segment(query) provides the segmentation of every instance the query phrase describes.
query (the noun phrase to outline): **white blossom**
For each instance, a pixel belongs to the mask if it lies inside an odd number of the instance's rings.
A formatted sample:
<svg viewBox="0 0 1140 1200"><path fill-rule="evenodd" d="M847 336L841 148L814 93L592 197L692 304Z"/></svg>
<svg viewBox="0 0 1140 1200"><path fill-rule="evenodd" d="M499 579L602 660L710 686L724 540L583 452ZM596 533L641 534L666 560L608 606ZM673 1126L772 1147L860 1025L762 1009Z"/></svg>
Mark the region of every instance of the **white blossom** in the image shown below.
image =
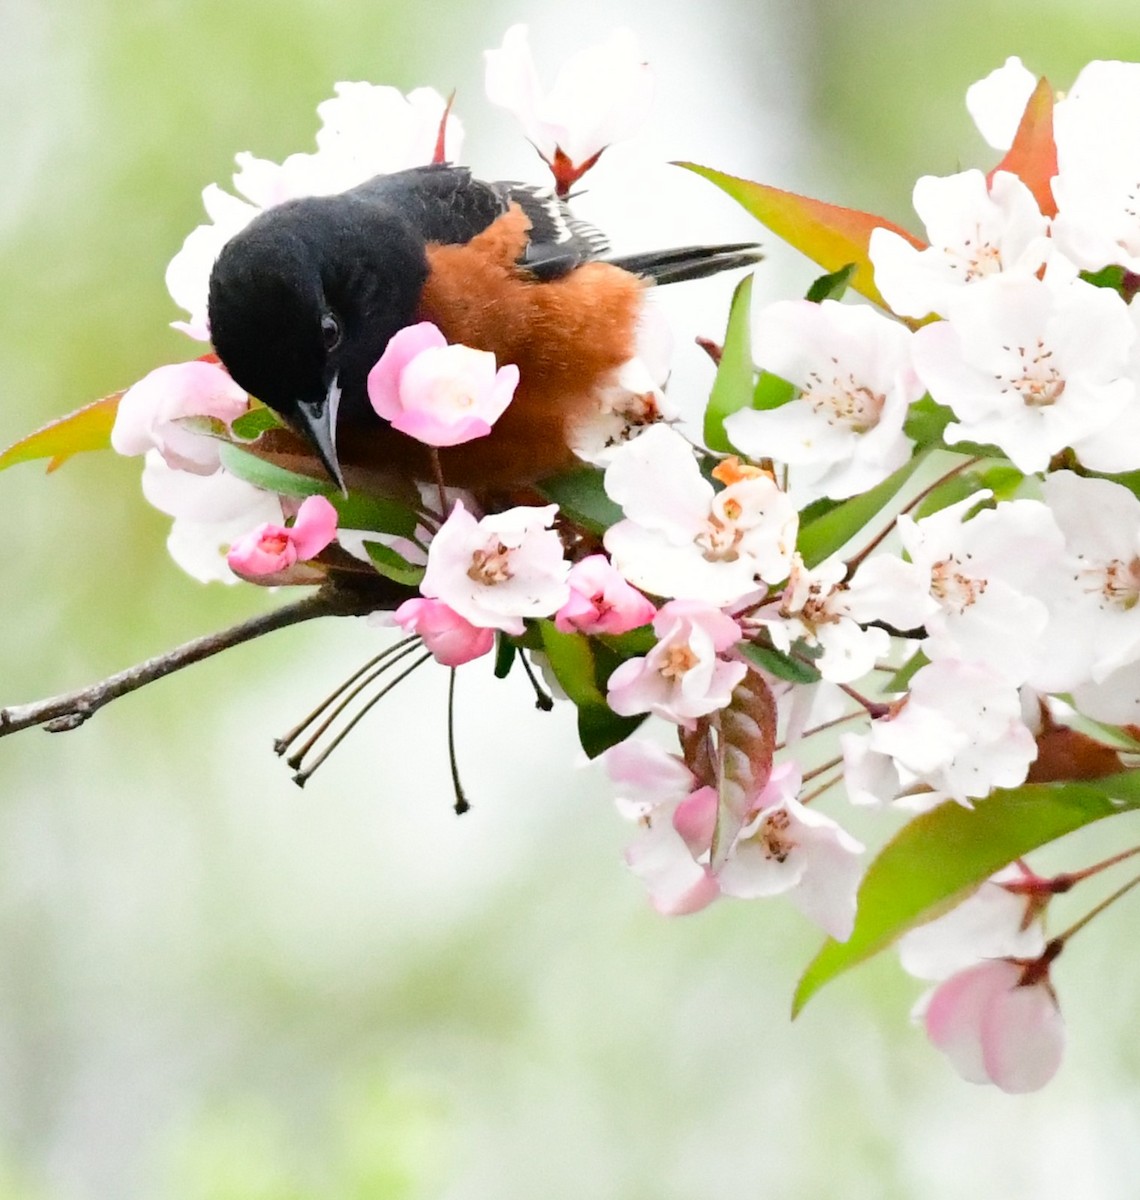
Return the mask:
<svg viewBox="0 0 1140 1200"><path fill-rule="evenodd" d="M800 394L774 410L741 410L726 418L724 429L735 446L754 458L769 457L790 466L789 486L798 506L820 497L844 498L866 490L883 480L909 458L913 444L902 431L908 408L923 392L910 364L911 334L904 326L868 308L826 300L820 304L803 301L780 301L762 310L757 317L754 350L759 366L794 385Z"/></svg>
<svg viewBox="0 0 1140 1200"><path fill-rule="evenodd" d="M869 247L877 287L893 311L899 315L920 318L932 313L946 316L949 300L959 289L999 273L1027 277L1037 274L1049 255L1048 220L1043 217L1031 192L1015 175L999 170L988 187L984 173L973 169L946 177L923 176L915 183L913 207L925 224L929 246L921 251L894 231L881 227L872 231Z"/></svg>
<svg viewBox="0 0 1140 1200"><path fill-rule="evenodd" d="M1059 170L1051 185L1059 209L1053 225L1053 236L1062 252L1083 269L1094 271L1109 265L1120 265L1133 272L1140 271L1140 139L1140 64L1098 60L1085 66L1064 99L1056 107L1053 124Z"/></svg>
<svg viewBox="0 0 1140 1200"><path fill-rule="evenodd" d="M1001 275L961 290L948 301L949 320L925 326L914 335L914 366L934 400L951 408L958 420L946 427L946 441L996 444L1022 472L1044 471L1055 453L1107 428L1135 397L1136 385L1130 375L1130 354L1136 334L1125 304L1116 293L1074 278L1060 283Z"/></svg>
<svg viewBox="0 0 1140 1200"><path fill-rule="evenodd" d="M1018 56L1010 56L1003 65L969 87L966 93L967 108L982 136L991 147L1002 151L1008 150L1012 144L1029 100L1037 83L1036 77L1025 67Z"/></svg>
<svg viewBox="0 0 1140 1200"><path fill-rule="evenodd" d="M615 565L632 584L654 595L699 600L719 607L728 606L787 576L796 535L797 515L789 499L767 475L743 479L718 492L702 476L688 444L680 434L663 425L655 425L617 451L605 475L605 491L623 509L627 519L609 528L603 541Z"/></svg>
<svg viewBox="0 0 1140 1200"><path fill-rule="evenodd" d="M421 592L426 597L443 601L473 625L519 635L525 631L524 618L550 616L568 600L570 590L566 580L571 565L564 559L560 537L551 528L558 506L516 507L478 520L458 501L448 518L431 542Z"/></svg>

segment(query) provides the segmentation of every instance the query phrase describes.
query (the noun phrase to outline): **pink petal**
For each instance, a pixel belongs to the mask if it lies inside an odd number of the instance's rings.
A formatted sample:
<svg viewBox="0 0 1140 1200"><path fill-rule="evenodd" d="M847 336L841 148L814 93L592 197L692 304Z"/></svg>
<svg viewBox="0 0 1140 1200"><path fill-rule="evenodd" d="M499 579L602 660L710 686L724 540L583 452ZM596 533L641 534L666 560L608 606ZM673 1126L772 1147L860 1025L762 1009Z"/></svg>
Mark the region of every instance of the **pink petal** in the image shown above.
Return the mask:
<svg viewBox="0 0 1140 1200"><path fill-rule="evenodd" d="M1006 1093L1023 1093L1038 1090L1052 1079L1059 1067L1063 1056L1065 1037L1063 1021L1055 999L1045 981L1033 985L1017 987L994 996L983 1018L981 1033L981 1048L986 1071L990 1079Z"/></svg>
<svg viewBox="0 0 1140 1200"><path fill-rule="evenodd" d="M447 346L447 340L440 330L429 321L402 328L391 338L382 356L369 372L367 386L369 398L377 414L393 423L403 410L399 395L399 378L406 366L424 350Z"/></svg>
<svg viewBox="0 0 1140 1200"><path fill-rule="evenodd" d="M405 602L394 613L394 621L408 632L418 634L435 659L446 666L456 667L488 653L494 645L494 629L475 627L444 603L433 599L417 598Z"/></svg>
<svg viewBox="0 0 1140 1200"><path fill-rule="evenodd" d="M711 843L717 816L717 793L713 787L703 787L693 792L677 805L673 817L673 826L695 858L708 852Z"/></svg>
<svg viewBox="0 0 1140 1200"><path fill-rule="evenodd" d="M991 1081L982 1045L982 1026L985 1013L994 998L1016 986L1022 970L1017 964L1005 959L986 961L951 976L933 991L925 1013L925 1023L928 1036L934 1045L945 1053L961 1076L969 1082L986 1083Z"/></svg>
<svg viewBox="0 0 1140 1200"><path fill-rule="evenodd" d="M324 496L309 496L300 505L294 525L289 532L298 559L305 560L313 558L330 544L335 536L337 527L337 511Z"/></svg>
<svg viewBox="0 0 1140 1200"><path fill-rule="evenodd" d="M287 568L297 561L296 549L289 531L283 527L265 523L242 537L232 545L227 555L227 563L235 573L245 576L261 576L273 574Z"/></svg>
<svg viewBox="0 0 1140 1200"><path fill-rule="evenodd" d="M412 437L426 445L443 447L461 444L489 434L492 427L488 422L478 417L468 417L453 423L442 421L432 414L415 409L406 409L389 418L393 428Z"/></svg>

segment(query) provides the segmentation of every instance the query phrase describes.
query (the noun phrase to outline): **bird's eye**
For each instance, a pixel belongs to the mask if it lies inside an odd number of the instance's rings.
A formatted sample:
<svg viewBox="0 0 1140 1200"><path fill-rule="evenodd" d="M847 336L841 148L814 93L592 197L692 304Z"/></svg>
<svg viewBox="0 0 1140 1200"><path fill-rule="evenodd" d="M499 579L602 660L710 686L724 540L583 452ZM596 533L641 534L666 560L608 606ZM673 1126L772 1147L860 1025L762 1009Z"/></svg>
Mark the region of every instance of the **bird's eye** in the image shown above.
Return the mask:
<svg viewBox="0 0 1140 1200"><path fill-rule="evenodd" d="M322 318L321 325L324 344L326 351L332 351L338 346L342 338L342 330L339 320L331 313L325 313Z"/></svg>

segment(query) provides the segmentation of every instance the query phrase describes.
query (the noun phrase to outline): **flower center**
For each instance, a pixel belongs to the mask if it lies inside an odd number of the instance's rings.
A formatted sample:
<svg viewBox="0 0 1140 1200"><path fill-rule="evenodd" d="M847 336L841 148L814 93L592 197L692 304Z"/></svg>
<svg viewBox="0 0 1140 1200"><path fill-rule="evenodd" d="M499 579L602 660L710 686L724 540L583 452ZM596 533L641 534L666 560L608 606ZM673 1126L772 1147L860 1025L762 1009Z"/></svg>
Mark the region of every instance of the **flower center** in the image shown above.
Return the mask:
<svg viewBox="0 0 1140 1200"><path fill-rule="evenodd" d="M700 549L705 560L716 562L732 562L738 558L738 547L743 538L743 531L733 525L722 520L715 514L710 514L705 527L693 540ZM736 507L738 516L742 510L737 502L729 502ZM736 519L726 511L730 505L726 504L725 509L730 521Z"/></svg>
<svg viewBox="0 0 1140 1200"><path fill-rule="evenodd" d="M837 375L828 383L819 373L812 371L802 395L814 412L824 417L829 425L843 425L856 433L865 433L877 425L885 403L885 396L875 393L869 388L856 382L854 376L849 374L845 379Z"/></svg>
<svg viewBox="0 0 1140 1200"><path fill-rule="evenodd" d="M699 658L689 645L683 644L670 646L665 650L664 662L660 669L660 673L663 678L673 681L679 680L693 667L698 664Z"/></svg>
<svg viewBox="0 0 1140 1200"><path fill-rule="evenodd" d="M1093 587L1093 591L1100 591L1106 603L1124 611L1129 611L1140 602L1140 558L1134 558L1128 562L1118 559L1111 560L1103 569L1099 587Z"/></svg>
<svg viewBox="0 0 1140 1200"><path fill-rule="evenodd" d="M488 586L505 582L513 576L510 567L510 550L498 539L489 542L485 548L474 551L467 573L468 578L477 583Z"/></svg>
<svg viewBox="0 0 1140 1200"><path fill-rule="evenodd" d="M944 247L943 252L949 261L949 268L955 272L963 269L963 282L970 282L1000 272L1003 266L999 247L981 237L980 228L976 227L976 237L964 239L960 248Z"/></svg>
<svg viewBox="0 0 1140 1200"><path fill-rule="evenodd" d="M1039 337L1033 347L1002 347L1008 352L1016 352L1021 361L1022 372L1019 376L1010 373L1000 391L1006 395L1011 389L1019 394L1023 403L1032 408L1048 407L1055 403L1063 394L1066 384L1057 367L1051 363L1053 351L1045 349L1044 342Z"/></svg>
<svg viewBox="0 0 1140 1200"><path fill-rule="evenodd" d="M266 534L260 540L260 549L269 555L282 555L289 543L289 538L287 534L282 533L278 534Z"/></svg>
<svg viewBox="0 0 1140 1200"><path fill-rule="evenodd" d="M796 845L789 835L791 821L788 812L783 808L775 810L762 822L758 834L759 843L764 857L782 864L787 858Z"/></svg>
<svg viewBox="0 0 1140 1200"><path fill-rule="evenodd" d="M988 580L970 576L956 569L961 565L951 556L934 564L931 573L931 595L945 607L956 611L960 615L969 607L973 605L985 591L988 585Z"/></svg>

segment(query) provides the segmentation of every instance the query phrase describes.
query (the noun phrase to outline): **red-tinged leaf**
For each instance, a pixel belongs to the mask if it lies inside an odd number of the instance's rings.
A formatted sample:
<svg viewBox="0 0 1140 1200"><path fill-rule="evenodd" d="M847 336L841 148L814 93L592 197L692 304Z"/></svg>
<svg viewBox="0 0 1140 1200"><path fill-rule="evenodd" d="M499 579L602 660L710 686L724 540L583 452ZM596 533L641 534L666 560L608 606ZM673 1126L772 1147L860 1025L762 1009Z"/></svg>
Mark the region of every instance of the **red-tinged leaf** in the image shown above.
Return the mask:
<svg viewBox="0 0 1140 1200"><path fill-rule="evenodd" d="M777 235L830 272L835 272L849 264L855 265L851 286L878 305L887 308L874 283L868 248L871 232L879 227L894 231L918 249L925 249L927 244L883 217L839 206L740 178L689 162L677 164L702 176L722 189Z"/></svg>
<svg viewBox="0 0 1140 1200"><path fill-rule="evenodd" d="M75 454L110 448L110 436L115 420L118 404L127 389L123 389L86 405L70 414L56 419L5 449L0 455L0 470L21 463L45 458L49 460L47 468L48 474L54 471ZM200 356L195 361L219 364L219 358L211 352Z"/></svg>
<svg viewBox="0 0 1140 1200"><path fill-rule="evenodd" d="M1053 131L1054 93L1046 78L1042 77L1028 102L1013 143L1003 159L988 175L987 180L990 185L997 170L1009 172L1020 178L1033 194L1043 214L1049 217L1056 216L1057 209L1050 183L1057 172L1057 154Z"/></svg>
<svg viewBox="0 0 1140 1200"><path fill-rule="evenodd" d="M729 705L719 713L718 760L718 798L717 819L712 838L710 859L713 871L721 867L746 820L752 804L770 776L775 752L777 716L775 700L769 686L760 673L751 669L734 690Z"/></svg>
<svg viewBox="0 0 1140 1200"><path fill-rule="evenodd" d="M51 473L76 453L106 449L110 446L110 437L119 401L123 393L117 392L87 405L68 415L57 419L10 446L0 454L0 470L24 462L48 458L47 472Z"/></svg>

